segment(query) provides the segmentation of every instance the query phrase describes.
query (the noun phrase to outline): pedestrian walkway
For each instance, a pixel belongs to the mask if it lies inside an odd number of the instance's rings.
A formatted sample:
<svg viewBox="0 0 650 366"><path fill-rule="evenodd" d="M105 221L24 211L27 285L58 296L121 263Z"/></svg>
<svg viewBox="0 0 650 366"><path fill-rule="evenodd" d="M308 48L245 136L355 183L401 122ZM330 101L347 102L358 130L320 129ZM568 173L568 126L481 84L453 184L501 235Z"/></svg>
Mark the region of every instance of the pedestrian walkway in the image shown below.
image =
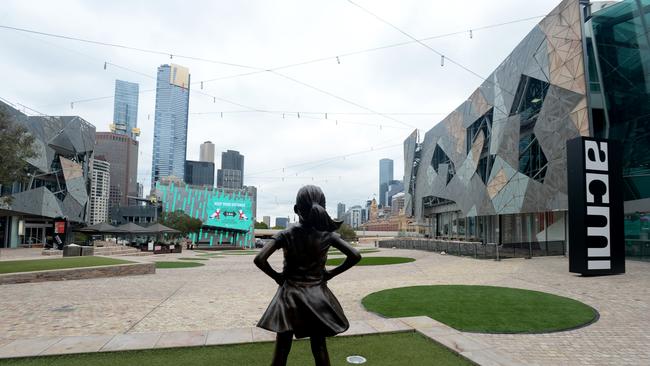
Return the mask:
<svg viewBox="0 0 650 366"><path fill-rule="evenodd" d="M415 262L385 266L358 266L330 281L329 285L340 301L350 322L381 320L379 316L364 310L360 299L371 293L389 288L418 285L455 284L502 286L542 291L575 299L593 307L601 314L597 323L576 330L544 334L462 334L519 363L529 365L650 365L650 262L627 261L627 274L614 276L582 277L568 272L568 260L563 257L549 257L528 259L480 260L412 250L382 249L366 256L400 256L416 258ZM40 338L46 343L66 337L171 333L213 331L254 327L275 293L276 285L253 265L253 255L222 255L202 262L205 266L185 269L159 269L152 275L10 285L0 286L0 348L18 340ZM175 260L179 257L192 257L196 253L186 250L182 253L131 258L138 261ZM269 262L276 268L282 268L281 254L274 254Z"/></svg>

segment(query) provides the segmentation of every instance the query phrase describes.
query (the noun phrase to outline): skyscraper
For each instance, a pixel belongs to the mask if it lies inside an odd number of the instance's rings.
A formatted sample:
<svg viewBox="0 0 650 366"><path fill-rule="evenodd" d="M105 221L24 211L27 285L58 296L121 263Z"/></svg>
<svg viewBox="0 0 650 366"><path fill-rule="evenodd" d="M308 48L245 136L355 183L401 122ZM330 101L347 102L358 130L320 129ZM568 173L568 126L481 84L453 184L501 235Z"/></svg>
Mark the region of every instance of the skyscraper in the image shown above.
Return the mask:
<svg viewBox="0 0 650 366"><path fill-rule="evenodd" d="M206 162L214 163L215 147L215 145L210 141L206 141L200 145L200 156L199 161Z"/></svg>
<svg viewBox="0 0 650 366"><path fill-rule="evenodd" d="M349 225L353 228L356 229L360 227L362 223L362 212L363 210L361 206L357 205L355 205L350 208L347 213L349 214L348 225Z"/></svg>
<svg viewBox="0 0 650 366"><path fill-rule="evenodd" d="M173 64L168 65L161 65L158 69L156 95L155 118L152 165L152 188L161 177L174 176L184 179L184 173L186 156L190 83L190 74L187 68Z"/></svg>
<svg viewBox="0 0 650 366"><path fill-rule="evenodd" d="M243 187L244 169L244 156L237 151L231 150L227 150L226 152L222 152L221 167L217 173L217 186L221 188L233 188L237 189Z"/></svg>
<svg viewBox="0 0 650 366"><path fill-rule="evenodd" d="M194 185L214 187L214 163L210 162L200 161L193 161L187 160L185 163L185 183L189 185Z"/></svg>
<svg viewBox="0 0 650 366"><path fill-rule="evenodd" d="M337 219L341 220L344 216L346 211L346 205L343 203L338 203L337 206Z"/></svg>
<svg viewBox="0 0 650 366"><path fill-rule="evenodd" d="M96 159L100 159L110 163L110 184L109 207L124 206L128 205L128 200L127 196L138 196L138 190L137 179L139 142L129 136L111 132L96 132L95 137L96 144L94 150L94 155Z"/></svg>
<svg viewBox="0 0 650 366"><path fill-rule="evenodd" d="M389 181L393 180L393 160L389 159L381 159L379 162L379 204L383 207L387 204L386 199L386 193L388 190Z"/></svg>
<svg viewBox="0 0 650 366"><path fill-rule="evenodd" d="M287 217L276 217L275 222L275 226L277 227L288 228L289 222L289 218Z"/></svg>
<svg viewBox="0 0 650 366"><path fill-rule="evenodd" d="M267 226L267 227L271 228L271 217L269 216L263 216L263 224L264 222Z"/></svg>
<svg viewBox="0 0 650 366"><path fill-rule="evenodd" d="M113 122L110 127L112 132L129 136L134 138L140 133L137 129L138 100L139 98L139 84L120 80L116 80L115 84L114 107Z"/></svg>
<svg viewBox="0 0 650 366"><path fill-rule="evenodd" d="M364 208L365 212L365 216L364 219L366 222L371 220L370 219L371 208L373 200L367 200Z"/></svg>
<svg viewBox="0 0 650 366"><path fill-rule="evenodd" d="M223 169L227 169L240 170L243 174L244 168L244 156L237 151L231 150L227 150L226 152L222 152L222 156L221 167Z"/></svg>
<svg viewBox="0 0 650 366"><path fill-rule="evenodd" d="M91 170L90 207L90 215L89 224L92 225L104 222L108 222L109 202L110 176L110 163L97 159L92 159L91 162L92 167Z"/></svg>
<svg viewBox="0 0 650 366"><path fill-rule="evenodd" d="M404 186L402 181L400 180L391 180L388 184L388 189L386 193L386 204L387 206L391 206L393 196L399 193L404 191Z"/></svg>

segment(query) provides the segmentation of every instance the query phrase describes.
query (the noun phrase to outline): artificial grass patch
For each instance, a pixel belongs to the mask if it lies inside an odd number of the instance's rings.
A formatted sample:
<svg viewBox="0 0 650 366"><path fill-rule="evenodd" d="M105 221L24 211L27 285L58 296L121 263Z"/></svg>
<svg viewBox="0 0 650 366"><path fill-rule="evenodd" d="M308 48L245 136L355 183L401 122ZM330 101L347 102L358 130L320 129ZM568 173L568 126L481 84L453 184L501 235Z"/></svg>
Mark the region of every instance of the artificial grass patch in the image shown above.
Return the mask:
<svg viewBox="0 0 650 366"><path fill-rule="evenodd" d="M209 253L199 254L196 256L203 257L211 257L227 255L249 255L256 254L260 251L254 250L223 250L225 251L213 252Z"/></svg>
<svg viewBox="0 0 650 366"><path fill-rule="evenodd" d="M201 257L214 258L222 257L223 256L219 253L210 253L206 254L198 254L197 257Z"/></svg>
<svg viewBox="0 0 650 366"><path fill-rule="evenodd" d="M402 263L406 263L415 261L415 258L401 257L363 257L357 265L362 266L385 265L398 264ZM331 266L336 266L341 264L346 258L331 258L327 260L326 265Z"/></svg>
<svg viewBox="0 0 650 366"><path fill-rule="evenodd" d="M88 365L99 366L126 365L168 366L185 365L201 366L224 365L266 365L271 363L274 346L272 342L222 346L215 346L116 352L107 352L0 360L0 365L5 364L20 366L39 366L43 365L54 366L84 366ZM448 366L455 365L472 365L472 363L441 346L414 332L402 333L328 338L327 344L332 365L347 365L346 357L352 355L361 355L366 358L368 365L381 366L407 365L411 366L432 365ZM308 340L294 341L289 357L288 365L293 366L313 365L314 363Z"/></svg>
<svg viewBox="0 0 650 366"><path fill-rule="evenodd" d="M5 273L26 272L63 269L76 268L100 266L135 263L134 262L118 259L96 256L83 256L79 257L71 257L47 259L27 260L4 261L0 261L0 273Z"/></svg>
<svg viewBox="0 0 650 366"><path fill-rule="evenodd" d="M593 308L573 299L536 291L499 287L485 286L442 285L438 286L419 286L390 289L372 293L361 301L367 310L389 317L428 316L461 331L496 333L535 333L565 330L585 325L595 320L599 316Z"/></svg>
<svg viewBox="0 0 650 366"><path fill-rule="evenodd" d="M205 261L209 260L209 258L193 257L183 257L181 258L176 258L179 260L184 260L193 261L197 260L201 261Z"/></svg>
<svg viewBox="0 0 650 366"><path fill-rule="evenodd" d="M359 249L358 251L362 254L379 252L381 250L373 248L372 248L369 248L365 249ZM333 248L328 251L328 255L345 255L337 249Z"/></svg>
<svg viewBox="0 0 650 366"><path fill-rule="evenodd" d="M230 251L224 251L223 254L226 255L249 255L256 254L260 251L252 250L234 250Z"/></svg>
<svg viewBox="0 0 650 366"><path fill-rule="evenodd" d="M184 268L195 267L204 266L204 264L203 263L193 262L178 262L162 261L159 261L155 262L157 270L158 269Z"/></svg>

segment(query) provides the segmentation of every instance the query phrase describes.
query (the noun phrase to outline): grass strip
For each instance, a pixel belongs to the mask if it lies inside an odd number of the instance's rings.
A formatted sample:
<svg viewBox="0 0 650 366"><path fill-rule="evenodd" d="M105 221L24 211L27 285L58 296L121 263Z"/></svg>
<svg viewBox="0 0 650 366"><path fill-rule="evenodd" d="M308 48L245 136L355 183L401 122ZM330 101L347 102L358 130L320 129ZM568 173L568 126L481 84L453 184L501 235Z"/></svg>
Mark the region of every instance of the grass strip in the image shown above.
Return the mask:
<svg viewBox="0 0 650 366"><path fill-rule="evenodd" d="M119 259L96 256L85 256L81 257L71 257L47 259L25 260L0 261L0 274L8 273L25 272L51 270L77 268L124 264L136 263L135 262Z"/></svg>
<svg viewBox="0 0 650 366"><path fill-rule="evenodd" d="M115 352L108 352L53 356L47 356L0 360L0 365L31 366L85 366L89 365L98 366L130 365L165 366L190 365L194 366L233 365L267 365L271 362L274 346L272 342L235 345L161 349ZM414 332L329 338L327 342L332 365L339 366L348 365L345 358L351 355L360 355L366 358L368 365L381 366L407 365L412 366L434 365L441 366L461 366L473 364L443 347ZM288 366L314 365L308 339L294 342L289 357Z"/></svg>
<svg viewBox="0 0 650 366"><path fill-rule="evenodd" d="M156 262L155 262L157 270L158 269L167 269L182 268L186 268L204 266L204 264L203 263L193 262L180 262L162 261L158 261Z"/></svg>
<svg viewBox="0 0 650 366"><path fill-rule="evenodd" d="M360 266L388 265L406 263L415 261L415 258L401 257L363 257L357 265ZM341 264L346 259L339 257L337 258L331 258L327 260L326 265L331 266L336 266Z"/></svg>

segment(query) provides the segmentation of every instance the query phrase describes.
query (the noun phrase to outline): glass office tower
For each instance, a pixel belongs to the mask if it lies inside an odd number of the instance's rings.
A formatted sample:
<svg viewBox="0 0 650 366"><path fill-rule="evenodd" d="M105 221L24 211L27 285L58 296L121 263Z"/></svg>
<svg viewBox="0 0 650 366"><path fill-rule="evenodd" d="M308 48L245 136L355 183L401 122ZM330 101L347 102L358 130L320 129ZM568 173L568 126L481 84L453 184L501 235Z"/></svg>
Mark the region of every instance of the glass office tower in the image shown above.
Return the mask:
<svg viewBox="0 0 650 366"><path fill-rule="evenodd" d="M161 65L158 70L156 94L154 134L152 164L152 187L156 187L154 182L159 181L161 177L174 176L183 180L186 157L189 97L190 89L190 76L188 68L173 64L168 65Z"/></svg>
<svg viewBox="0 0 650 366"><path fill-rule="evenodd" d="M389 159L381 159L379 163L379 202L382 207L386 206L388 204L386 201L386 193L388 192L389 184L393 179L393 160Z"/></svg>
<svg viewBox="0 0 650 366"><path fill-rule="evenodd" d="M115 80L115 86L114 107L113 122L114 132L117 133L134 137L133 133L133 129L137 127L138 101L139 97L139 84L120 80Z"/></svg>

